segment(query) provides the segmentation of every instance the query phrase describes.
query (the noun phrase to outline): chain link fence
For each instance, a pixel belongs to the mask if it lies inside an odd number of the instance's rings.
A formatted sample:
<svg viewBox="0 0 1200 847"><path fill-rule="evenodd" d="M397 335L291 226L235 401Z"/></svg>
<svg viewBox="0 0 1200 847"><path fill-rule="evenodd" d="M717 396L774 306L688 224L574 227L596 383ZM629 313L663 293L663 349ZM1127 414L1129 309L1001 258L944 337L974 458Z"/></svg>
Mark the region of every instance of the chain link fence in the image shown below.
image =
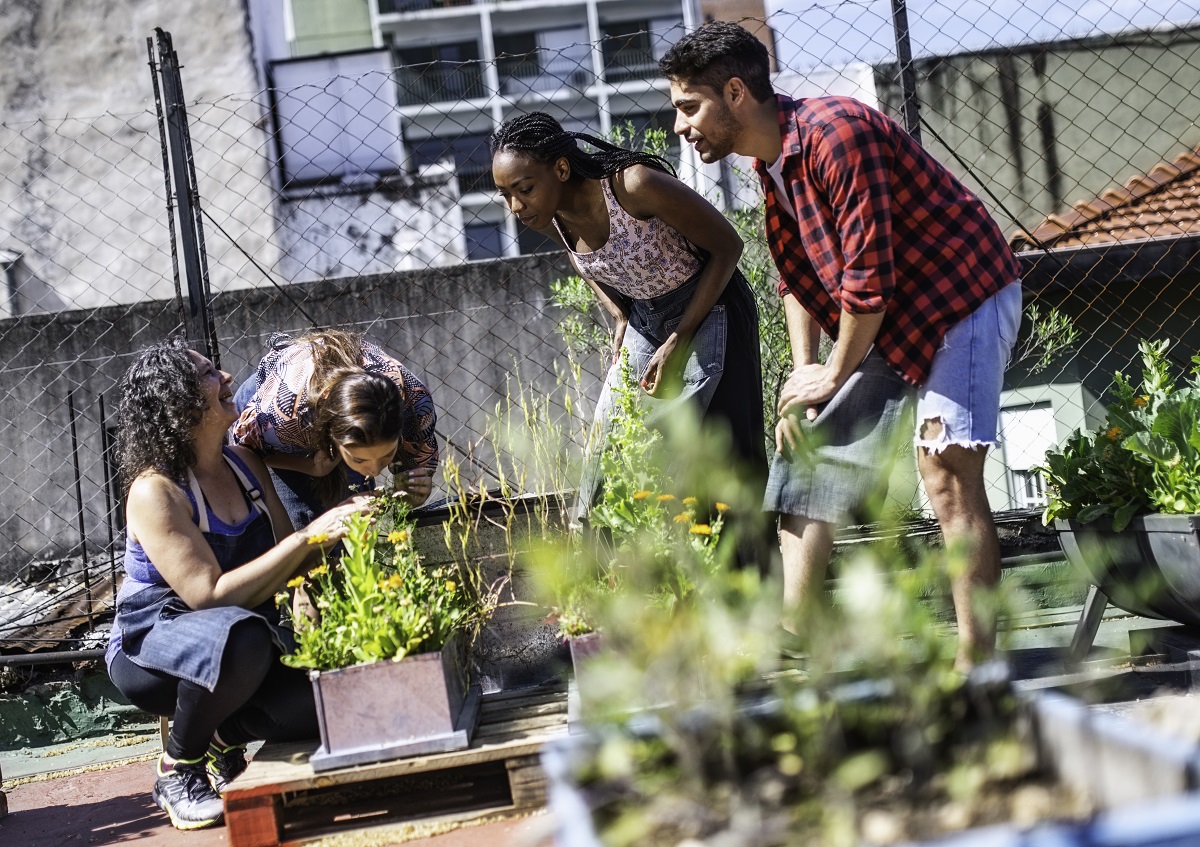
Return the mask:
<svg viewBox="0 0 1200 847"><path fill-rule="evenodd" d="M686 180L738 222L748 244L744 265L759 292L767 385L776 388L788 362L786 334L761 229L761 195L748 160L705 166L671 133L674 117L656 62L685 30L686 6L652 13L607 0L547 11L553 23L501 26L503 6L474 7L445 0L375 0L375 49L278 57L259 64L262 88L189 100L188 85L205 72L202 57L183 56L182 91L171 90L169 40L147 43L149 70L125 83L146 93L145 107L124 113L25 119L19 97L10 98L0 132L0 386L6 413L0 421L0 585L0 640L29 650L62 643L108 611L124 540L113 450L117 380L139 347L183 329L240 381L251 375L270 334L332 325L361 331L427 381L437 406L439 442L474 484L530 490L565 484L603 372L599 356L573 347L560 330L569 314L552 284L572 273L564 254L507 215L491 184L487 137L505 118L532 110L548 111L571 129L660 144ZM770 47L777 66L776 89L795 96L854 95L916 128L926 146L980 195L1021 255L1028 304L1058 320L1057 352L1047 356L1027 318L1003 399L1001 448L989 460L990 497L995 511L1038 508L1044 497L1034 466L1074 428L1098 423L1114 370L1134 371L1139 339L1169 338L1172 358L1182 366L1200 345L1200 93L1200 8L1177 4L1166 11L1113 0L1090 22L1054 5L912 3L899 27L891 5L874 2L820 3L743 19ZM545 468L517 468L499 434L506 413L554 423L561 440ZM897 30L907 33L911 62L897 59Z"/></svg>

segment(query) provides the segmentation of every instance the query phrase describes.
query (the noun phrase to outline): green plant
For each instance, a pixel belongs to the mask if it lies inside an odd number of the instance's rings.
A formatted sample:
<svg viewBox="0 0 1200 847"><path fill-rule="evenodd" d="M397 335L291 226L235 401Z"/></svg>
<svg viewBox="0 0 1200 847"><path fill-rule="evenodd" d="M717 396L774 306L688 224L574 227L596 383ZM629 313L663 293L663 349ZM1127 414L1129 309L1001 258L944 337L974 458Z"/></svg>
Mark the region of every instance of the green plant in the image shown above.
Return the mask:
<svg viewBox="0 0 1200 847"><path fill-rule="evenodd" d="M413 653L438 651L453 634L469 632L485 618L490 604L455 568L425 568L412 540L416 528L406 504L397 495L385 494L374 497L373 518L363 514L349 519L339 562L333 567L327 561L288 583L291 588L303 586L310 592L320 617L316 621L302 616L295 621L296 651L282 659L289 666L323 671L387 660L397 661Z"/></svg>
<svg viewBox="0 0 1200 847"><path fill-rule="evenodd" d="M1041 471L1046 479L1048 503L1044 516L1046 524L1057 518L1074 519L1086 524L1110 516L1114 531L1123 530L1136 515L1156 511L1166 513L1200 513L1200 360L1195 359L1190 379L1179 389L1166 361L1167 340L1152 342L1143 340L1139 346L1143 367L1141 383L1136 385L1122 373L1115 373L1112 399L1104 426L1095 432L1074 431L1061 449L1048 451Z"/></svg>
<svg viewBox="0 0 1200 847"><path fill-rule="evenodd" d="M1038 303L1032 303L1026 311L1030 331L1018 343L1012 357L1012 365L1024 364L1028 374L1035 375L1044 371L1057 359L1071 349L1078 341L1080 334L1068 316L1052 307L1044 316Z"/></svg>
<svg viewBox="0 0 1200 847"><path fill-rule="evenodd" d="M587 534L578 536L570 557L573 566L555 592L560 635L573 637L593 630L590 608L603 596L611 596L623 590L628 580L624 562L633 555L639 560L638 589L662 608L673 608L691 596L703 574L713 573L718 563L717 551L728 505L719 501L706 508L697 496L667 492L662 480L670 478L661 465L662 432L647 425L647 411L626 351L622 351L618 364L620 377L613 389L613 407L600 458L602 481L601 497L589 514Z"/></svg>

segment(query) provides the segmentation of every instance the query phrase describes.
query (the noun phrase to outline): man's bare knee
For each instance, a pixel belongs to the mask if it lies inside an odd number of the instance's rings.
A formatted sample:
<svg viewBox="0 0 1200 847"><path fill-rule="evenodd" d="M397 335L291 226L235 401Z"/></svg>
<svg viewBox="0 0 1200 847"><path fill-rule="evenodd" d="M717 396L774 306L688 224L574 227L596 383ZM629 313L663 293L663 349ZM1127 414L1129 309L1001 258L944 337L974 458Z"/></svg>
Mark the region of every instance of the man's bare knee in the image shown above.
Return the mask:
<svg viewBox="0 0 1200 847"><path fill-rule="evenodd" d="M922 423L919 436L922 441L936 441L942 436L943 430L943 424L940 417L928 418Z"/></svg>

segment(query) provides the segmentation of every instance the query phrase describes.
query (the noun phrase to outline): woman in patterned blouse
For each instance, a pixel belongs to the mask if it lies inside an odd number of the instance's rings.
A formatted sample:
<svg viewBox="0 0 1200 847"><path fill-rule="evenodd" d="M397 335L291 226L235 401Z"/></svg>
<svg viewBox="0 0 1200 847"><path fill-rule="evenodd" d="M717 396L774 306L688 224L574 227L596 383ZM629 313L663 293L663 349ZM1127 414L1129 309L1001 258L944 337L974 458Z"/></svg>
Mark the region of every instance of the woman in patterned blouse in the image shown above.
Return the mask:
<svg viewBox="0 0 1200 847"><path fill-rule="evenodd" d="M508 208L522 223L563 243L578 274L586 280L615 324L612 345L613 364L597 405L597 428L602 439L608 419L619 351L624 348L646 394L656 399L652 416L663 416L688 403L707 423L716 422L728 430L735 453L756 481L766 481L766 463L757 310L750 287L736 266L744 245L734 228L715 207L676 178L669 164L660 157L625 149L587 135L568 132L550 116L535 112L510 119L490 138L493 178ZM590 461L574 516L582 517L599 485L595 461ZM593 150L583 151L576 141L584 140Z"/></svg>
<svg viewBox="0 0 1200 847"><path fill-rule="evenodd" d="M339 330L312 331L293 341L282 335L271 336L269 350L252 376L238 390L236 399L240 417L232 429L233 440L263 456L295 527L301 527L353 491L374 488L374 477L389 465L410 505L419 506L429 498L439 455L435 433L436 413L429 391L410 370L359 335Z"/></svg>

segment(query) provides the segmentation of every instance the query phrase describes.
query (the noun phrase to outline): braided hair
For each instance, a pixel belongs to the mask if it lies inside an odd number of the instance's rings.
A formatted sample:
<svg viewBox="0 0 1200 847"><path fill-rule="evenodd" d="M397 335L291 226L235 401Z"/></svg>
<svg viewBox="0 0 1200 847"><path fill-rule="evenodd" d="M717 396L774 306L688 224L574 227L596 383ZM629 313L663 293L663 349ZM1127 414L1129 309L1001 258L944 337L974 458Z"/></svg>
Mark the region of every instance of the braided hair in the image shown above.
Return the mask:
<svg viewBox="0 0 1200 847"><path fill-rule="evenodd" d="M534 112L514 117L505 122L488 138L492 156L503 151L515 152L549 165L561 158L566 158L571 168L571 175L589 179L603 179L638 163L676 176L674 168L663 158L646 152L629 150L588 134L566 131L553 117L541 112ZM592 147L592 151L585 151L576 144L579 139Z"/></svg>

